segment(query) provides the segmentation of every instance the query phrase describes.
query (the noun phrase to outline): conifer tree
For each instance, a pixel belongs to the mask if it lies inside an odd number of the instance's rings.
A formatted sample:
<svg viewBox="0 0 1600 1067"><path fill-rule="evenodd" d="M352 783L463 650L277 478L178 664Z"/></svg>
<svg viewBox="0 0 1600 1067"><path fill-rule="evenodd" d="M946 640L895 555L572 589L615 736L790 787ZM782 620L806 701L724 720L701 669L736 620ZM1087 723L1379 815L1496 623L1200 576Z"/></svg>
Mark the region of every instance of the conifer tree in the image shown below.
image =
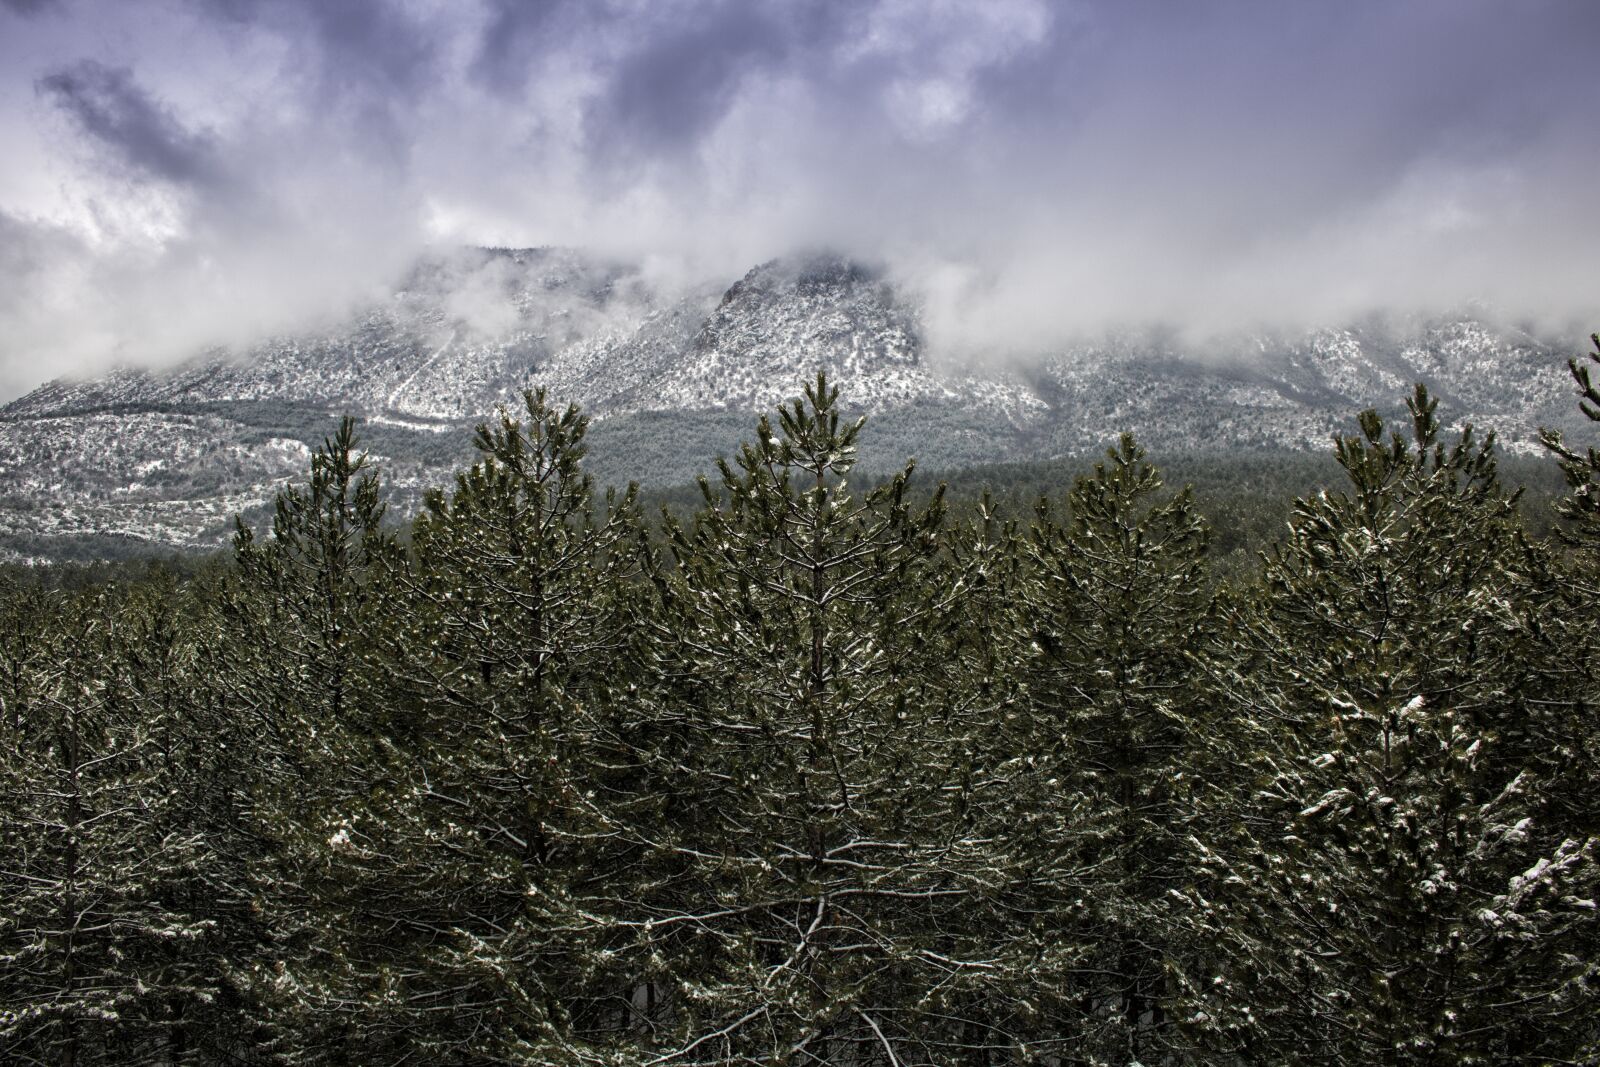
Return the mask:
<svg viewBox="0 0 1600 1067"><path fill-rule="evenodd" d="M201 840L176 817L174 796L163 780L162 739L170 724L129 695L129 663L118 646L129 609L109 592L90 594L51 620L60 652L24 682L32 695L0 765L0 971L0 1057L9 1062L51 1062L67 1065L193 1062L187 1040L192 1017L204 1013L216 994L217 966L208 946L215 928L193 891L195 873L207 863Z"/></svg>
<svg viewBox="0 0 1600 1067"><path fill-rule="evenodd" d="M1291 1062L1507 1062L1523 1058L1569 1057L1592 1012L1591 963L1575 956L1564 936L1593 915L1594 842L1570 838L1552 842L1537 833L1539 777L1503 739L1517 735L1523 710L1516 694L1527 681L1527 625L1510 605L1525 554L1512 495L1498 487L1492 436L1479 446L1468 428L1454 446L1440 443L1435 401L1419 386L1410 403L1412 438L1385 435L1375 412L1362 413L1360 436L1338 439L1336 452L1351 488L1298 503L1289 538L1270 558L1259 600L1233 620L1239 642L1218 680L1217 700L1240 711L1231 724L1252 775L1223 806L1244 827L1244 840L1213 839L1188 898L1191 912L1227 949L1212 981L1191 984L1195 1012L1235 1035L1231 1051Z"/></svg>
<svg viewBox="0 0 1600 1067"><path fill-rule="evenodd" d="M193 964L204 967L212 989L205 1000L170 1003L166 1057L169 1063L206 1062L249 1054L259 1027L260 1006L247 998L237 977L256 953L258 921L251 912L243 844L234 821L238 803L229 788L239 780L237 764L253 759L253 741L205 698L197 654L205 624L204 583L184 583L162 568L127 586L111 638L119 715L144 726L150 746L147 768L153 786L164 796L155 830L160 836L194 841L198 858L184 874L168 883L165 905L204 919L210 926L204 944L184 947Z"/></svg>
<svg viewBox="0 0 1600 1067"><path fill-rule="evenodd" d="M1541 430L1541 443L1557 458L1570 492L1557 504L1562 520L1550 551L1538 557L1542 567L1528 576L1518 605L1530 615L1539 686L1528 686L1529 724L1523 743L1546 783L1541 836L1547 842L1600 835L1600 682L1591 666L1600 651L1600 625L1593 608L1600 590L1600 452L1592 445L1581 452L1567 445L1558 431ZM1590 423L1600 422L1600 395L1590 374L1600 362L1600 335L1591 335L1592 350L1584 360L1569 359L1569 368L1580 398L1578 407ZM1600 918L1599 914L1568 939L1573 953L1581 958L1600 959ZM1588 1027L1585 1050L1590 1060L1600 1060L1600 1026Z"/></svg>
<svg viewBox="0 0 1600 1067"><path fill-rule="evenodd" d="M1586 552L1591 559L1600 551L1600 450L1592 447L1580 452L1568 446L1559 431L1544 429L1540 433L1541 442L1557 459L1571 492L1558 506L1569 522L1562 532L1567 541ZM1590 422L1600 422L1600 390L1591 378L1591 365L1600 366L1600 333L1590 336L1594 349L1582 362L1575 358L1568 360L1569 369L1580 394L1579 409ZM1600 590L1600 586L1591 583L1582 591L1591 598Z"/></svg>
<svg viewBox="0 0 1600 1067"><path fill-rule="evenodd" d="M236 785L240 830L255 848L249 864L251 907L263 920L261 952L250 962L248 995L264 1002L279 1027L278 1052L293 1062L361 1062L362 1008L345 995L345 984L362 972L363 946L386 936L380 928L330 925L323 908L344 874L328 862L328 840L345 812L372 787L375 718L381 714L379 665L371 655L384 619L377 588L378 560L395 551L392 537L383 530L379 485L366 454L356 452L354 421L348 418L312 457L308 482L279 493L269 539L260 540L241 522L235 537L235 569L220 595L221 643L207 653L226 714L251 737L252 751Z"/></svg>
<svg viewBox="0 0 1600 1067"><path fill-rule="evenodd" d="M0 575L0 731L9 731L13 736L21 734L33 696L33 688L41 677L41 673L61 652L47 640L46 622L56 614L58 597L34 583L8 575Z"/></svg>
<svg viewBox="0 0 1600 1067"><path fill-rule="evenodd" d="M1558 460L1570 492L1557 505L1564 522L1555 531L1563 551L1551 553L1544 571L1532 577L1524 594L1537 613L1544 691L1531 694L1536 716L1527 746L1543 759L1552 785L1550 793L1555 818L1573 834L1600 835L1600 683L1590 665L1600 650L1600 629L1593 608L1600 593L1600 451L1591 446L1580 453L1566 444L1558 431L1543 430L1540 441ZM1591 379L1591 367L1600 364L1600 335L1591 337L1594 348L1585 361L1568 360L1580 397L1579 408L1590 422L1600 422L1600 391Z"/></svg>
<svg viewBox="0 0 1600 1067"><path fill-rule="evenodd" d="M1030 1004L1036 1052L1107 1062L1167 1056L1175 1047L1170 975L1182 965L1182 942L1168 899L1169 891L1185 882L1189 803L1185 773L1194 718L1191 655L1201 652L1209 595L1204 564L1207 533L1187 488L1163 500L1160 476L1131 437L1126 434L1089 477L1079 479L1067 497L1064 517L1043 500L1025 546L1027 566L1018 605L1027 643L1019 662L1026 689L1026 714L1006 726L1006 745L1012 757L1006 809L1013 878L1018 879L1017 913L1030 916L1025 926L999 935L1020 978L1011 995Z"/></svg>
<svg viewBox="0 0 1600 1067"><path fill-rule="evenodd" d="M1020 1045L1035 1036L1036 1022L1018 986L1028 984L1038 959L1017 945L1018 889L1031 875L1015 844L1020 779L1035 772L1017 746L1033 716L1020 670L1033 634L1024 594L1030 576L1017 521L1001 517L1001 508L988 491L983 492L971 519L949 532L949 568L955 579L952 600L955 623L944 641L949 672L944 745L948 746L954 804L943 831L947 838L972 843L967 882L970 891L956 924L941 933L946 956L983 963L954 976L944 997L947 1057L951 1063L987 1064L1014 1056Z"/></svg>
<svg viewBox="0 0 1600 1067"><path fill-rule="evenodd" d="M700 820L674 828L667 847L696 861L678 891L676 908L649 913L641 924L659 950L658 973L665 995L650 1042L661 1063L872 1060L911 1062L947 1059L945 1013L976 962L943 953L969 894L973 843L948 837L956 779L948 753L948 630L953 592L940 576L941 498L915 509L907 498L909 467L884 486L858 497L848 484L863 420L844 421L835 390L821 376L773 422L764 416L734 464L720 463L721 491L702 481L705 505L690 527L669 526L675 570L665 577L666 696L690 719L681 790L696 795Z"/></svg>
<svg viewBox="0 0 1600 1067"><path fill-rule="evenodd" d="M412 558L388 557L378 613L392 619L368 655L383 669L367 683L384 698L373 716L368 789L321 829L327 874L318 899L342 928L384 930L383 938L350 945L341 996L358 1006L362 1063L405 1062L417 1055L448 1062L580 1062L601 1004L626 1000L628 991L591 943L590 898L610 899L631 885L628 858L609 815L613 783L603 758L612 689L627 686L628 581L638 529L632 492L596 513L582 462L587 421L573 408L555 409L540 390L524 395L524 413L478 428L479 459L448 496L432 493L414 528Z"/></svg>

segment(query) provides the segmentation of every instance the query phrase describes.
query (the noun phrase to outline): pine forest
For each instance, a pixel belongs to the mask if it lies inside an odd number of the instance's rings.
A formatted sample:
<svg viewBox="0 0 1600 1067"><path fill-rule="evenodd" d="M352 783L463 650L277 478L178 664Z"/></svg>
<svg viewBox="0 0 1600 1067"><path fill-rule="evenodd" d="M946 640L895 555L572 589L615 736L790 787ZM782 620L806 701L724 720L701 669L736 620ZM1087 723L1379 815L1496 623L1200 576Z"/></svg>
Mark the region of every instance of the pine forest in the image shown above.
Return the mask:
<svg viewBox="0 0 1600 1067"><path fill-rule="evenodd" d="M406 522L386 516L378 474L347 419L278 502L269 531L239 526L231 554L186 573L126 563L78 583L15 567L0 584L0 1062L21 1065L920 1065L1600 1063L1600 614L1600 451L1547 432L1543 443L1568 484L1554 531L1534 530L1498 469L1494 435L1448 431L1420 386L1401 425L1366 411L1334 445L1343 485L1294 502L1289 522L1250 568L1216 569L1201 505L1125 435L1088 474L1024 510L930 489L911 473L852 481L859 437L873 431L820 375L703 480L697 506L656 510L585 475L586 417L539 392L477 431L475 462ZM1572 365L1584 413L1600 423L1600 350Z"/></svg>

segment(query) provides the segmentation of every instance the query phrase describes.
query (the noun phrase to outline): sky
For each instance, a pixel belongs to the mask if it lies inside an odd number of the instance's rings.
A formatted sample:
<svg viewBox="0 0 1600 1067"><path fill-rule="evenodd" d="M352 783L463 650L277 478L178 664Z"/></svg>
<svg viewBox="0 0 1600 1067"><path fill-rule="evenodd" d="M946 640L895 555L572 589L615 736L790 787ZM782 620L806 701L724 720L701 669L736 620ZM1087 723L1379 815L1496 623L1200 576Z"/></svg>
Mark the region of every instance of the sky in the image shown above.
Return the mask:
<svg viewBox="0 0 1600 1067"><path fill-rule="evenodd" d="M878 264L922 301L932 342L973 358L1038 351L1098 332L1154 323L1198 332L1332 323L1376 311L1447 312L1473 301L1557 329L1600 327L1600 3L1589 0L225 0L0 0L0 403L55 376L184 359L198 348L329 323L386 291L423 250L464 244L574 246L629 259L664 286L736 278L755 263L799 249L831 249Z"/></svg>

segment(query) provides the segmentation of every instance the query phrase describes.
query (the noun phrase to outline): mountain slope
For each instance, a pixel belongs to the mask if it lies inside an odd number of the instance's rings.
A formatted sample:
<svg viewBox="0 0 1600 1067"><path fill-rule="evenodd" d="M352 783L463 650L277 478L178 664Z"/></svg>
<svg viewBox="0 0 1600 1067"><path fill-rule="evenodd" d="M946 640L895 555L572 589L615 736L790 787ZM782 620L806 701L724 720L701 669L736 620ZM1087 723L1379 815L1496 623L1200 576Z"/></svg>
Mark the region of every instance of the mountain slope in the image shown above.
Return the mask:
<svg viewBox="0 0 1600 1067"><path fill-rule="evenodd" d="M0 411L0 553L50 557L62 543L107 535L175 547L215 544L236 510L256 515L342 412L355 414L403 509L469 459L470 426L535 384L595 415L592 466L603 481L681 482L700 472L748 431L752 414L797 393L800 383L825 369L853 407L872 414L863 461L881 469L915 455L929 468L1094 451L1123 429L1137 432L1154 454L1247 448L1321 449L1365 405L1396 410L1415 380L1441 395L1447 420L1497 427L1511 447L1529 449L1536 426L1569 424L1572 413L1562 354L1536 338L1474 318L1377 320L1294 335L1244 334L1198 348L1157 333L1108 337L1019 360L941 363L924 342L920 309L877 270L828 255L765 262L729 286L667 287L635 267L562 250L468 250L421 263L392 298L336 328L267 340L244 354L210 353L165 371L119 370L93 381L54 381Z"/></svg>

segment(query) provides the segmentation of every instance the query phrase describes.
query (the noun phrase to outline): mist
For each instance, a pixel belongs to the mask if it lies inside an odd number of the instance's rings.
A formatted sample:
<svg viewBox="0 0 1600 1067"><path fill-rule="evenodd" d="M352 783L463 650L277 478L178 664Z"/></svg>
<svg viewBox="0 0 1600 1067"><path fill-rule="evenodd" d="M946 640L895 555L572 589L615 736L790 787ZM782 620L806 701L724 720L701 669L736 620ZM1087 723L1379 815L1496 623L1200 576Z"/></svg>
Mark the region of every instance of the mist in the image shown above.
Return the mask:
<svg viewBox="0 0 1600 1067"><path fill-rule="evenodd" d="M1157 324L1196 338L1247 328L1294 329L1378 312L1443 313L1470 303L1559 331L1600 328L1600 146L1592 127L1600 108L1600 7L1582 0L1425 0L1339 4L873 0L640 0L446 3L417 0L155 0L108 5L79 0L0 0L0 367L0 402L62 374L93 374L115 364L160 365L279 332L316 329L389 292L426 251L465 245L577 247L633 264L662 286L733 280L755 263L797 248L827 247L877 263L923 304L930 345L955 359L1025 358L1097 333ZM509 319L493 278L465 278L455 309L485 330Z"/></svg>

